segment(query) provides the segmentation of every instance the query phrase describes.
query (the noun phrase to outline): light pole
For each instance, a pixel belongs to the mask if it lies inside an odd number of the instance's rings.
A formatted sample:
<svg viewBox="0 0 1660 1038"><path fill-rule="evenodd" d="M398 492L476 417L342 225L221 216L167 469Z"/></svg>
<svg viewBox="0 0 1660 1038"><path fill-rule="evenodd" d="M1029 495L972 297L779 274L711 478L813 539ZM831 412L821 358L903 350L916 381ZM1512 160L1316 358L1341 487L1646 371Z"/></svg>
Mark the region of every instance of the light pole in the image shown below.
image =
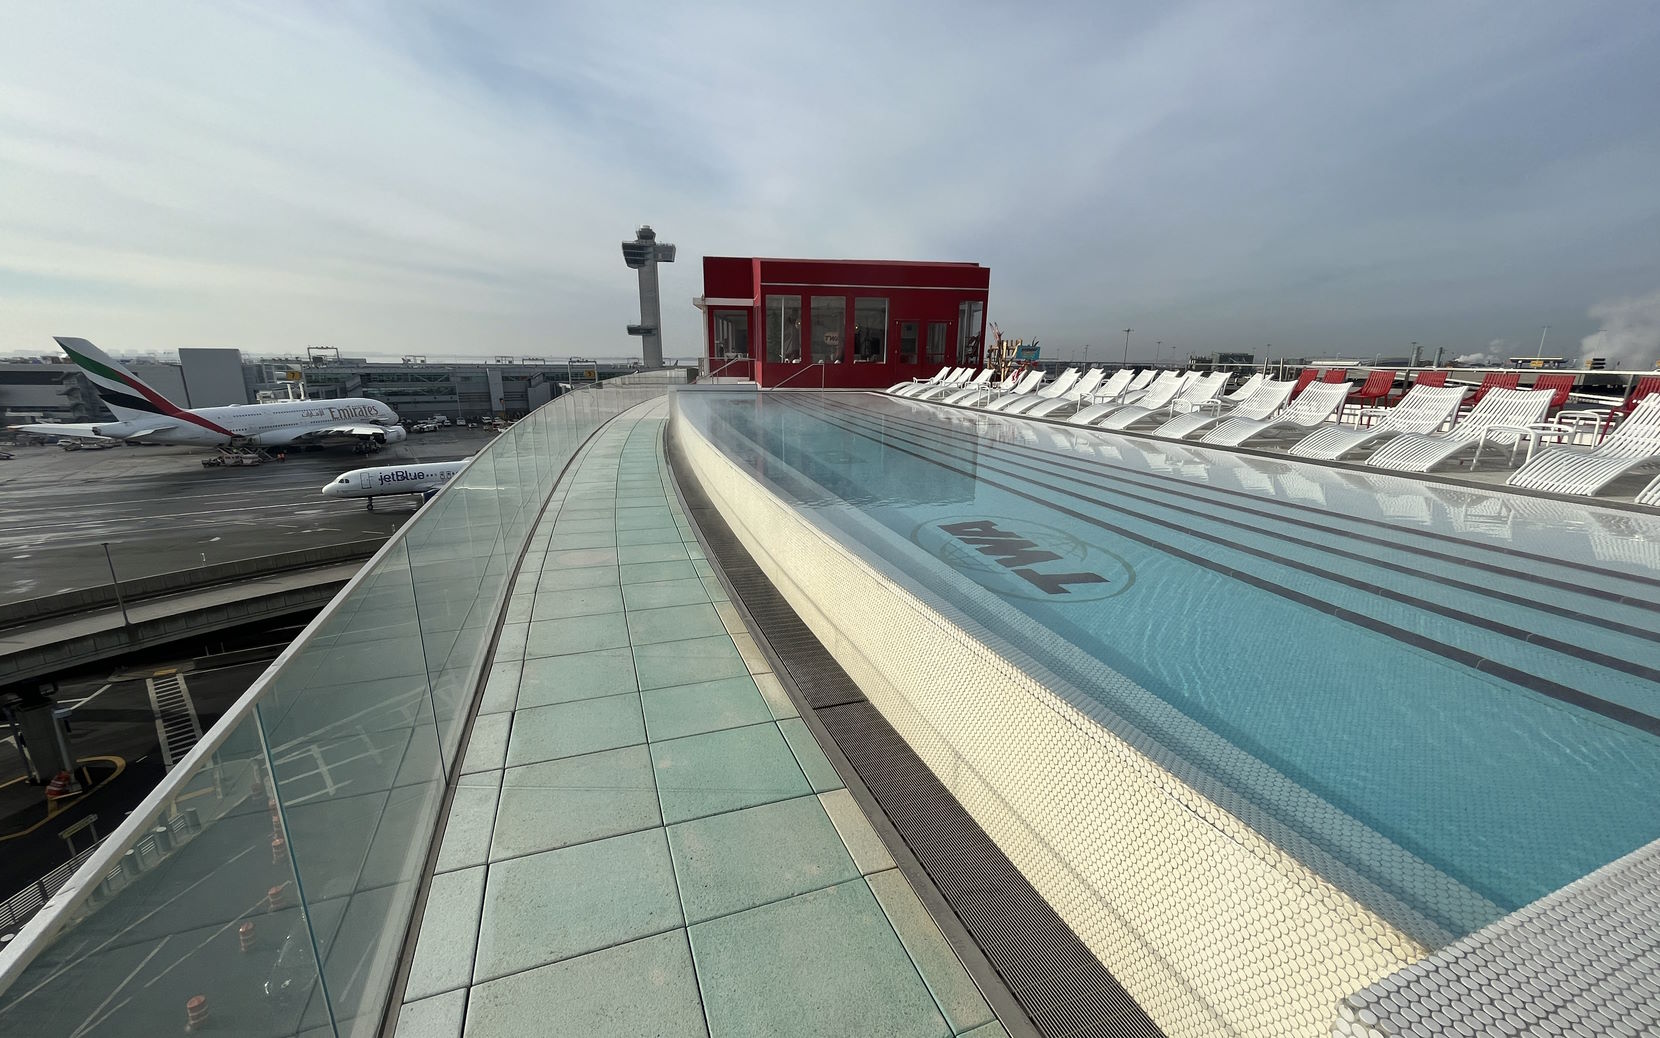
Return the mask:
<svg viewBox="0 0 1660 1038"><path fill-rule="evenodd" d="M1157 340L1155 347L1154 366L1157 367L1162 350L1162 340Z"/></svg>
<svg viewBox="0 0 1660 1038"><path fill-rule="evenodd" d="M1130 337L1132 329L1127 328L1124 330L1125 336L1125 346L1123 366L1126 368L1128 367L1128 360Z"/></svg>
<svg viewBox="0 0 1660 1038"><path fill-rule="evenodd" d="M1088 366L1088 353L1090 348L1090 344L1085 344L1083 348L1083 363L1086 370Z"/></svg>

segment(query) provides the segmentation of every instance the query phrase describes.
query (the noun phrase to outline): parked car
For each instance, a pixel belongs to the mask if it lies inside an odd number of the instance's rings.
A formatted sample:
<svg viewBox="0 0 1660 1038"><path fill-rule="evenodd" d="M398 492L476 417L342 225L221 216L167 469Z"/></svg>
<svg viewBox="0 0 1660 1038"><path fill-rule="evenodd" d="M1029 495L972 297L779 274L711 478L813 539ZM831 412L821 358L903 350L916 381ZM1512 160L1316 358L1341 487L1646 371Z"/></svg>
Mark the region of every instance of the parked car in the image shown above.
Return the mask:
<svg viewBox="0 0 1660 1038"><path fill-rule="evenodd" d="M425 421L416 423L410 426L410 433L426 433L438 430L438 425L430 421Z"/></svg>

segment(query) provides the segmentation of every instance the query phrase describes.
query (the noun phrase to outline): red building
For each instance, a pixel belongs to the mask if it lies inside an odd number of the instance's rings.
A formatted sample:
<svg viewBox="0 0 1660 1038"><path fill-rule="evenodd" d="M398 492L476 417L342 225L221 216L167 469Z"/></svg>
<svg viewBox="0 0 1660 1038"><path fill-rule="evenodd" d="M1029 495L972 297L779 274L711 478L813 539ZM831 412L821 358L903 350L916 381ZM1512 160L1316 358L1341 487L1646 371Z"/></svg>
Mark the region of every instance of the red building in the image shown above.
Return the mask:
<svg viewBox="0 0 1660 1038"><path fill-rule="evenodd" d="M693 302L703 311L709 374L752 378L762 386L871 388L932 375L943 367L981 364L990 269L971 263L947 263L704 257L704 294Z"/></svg>

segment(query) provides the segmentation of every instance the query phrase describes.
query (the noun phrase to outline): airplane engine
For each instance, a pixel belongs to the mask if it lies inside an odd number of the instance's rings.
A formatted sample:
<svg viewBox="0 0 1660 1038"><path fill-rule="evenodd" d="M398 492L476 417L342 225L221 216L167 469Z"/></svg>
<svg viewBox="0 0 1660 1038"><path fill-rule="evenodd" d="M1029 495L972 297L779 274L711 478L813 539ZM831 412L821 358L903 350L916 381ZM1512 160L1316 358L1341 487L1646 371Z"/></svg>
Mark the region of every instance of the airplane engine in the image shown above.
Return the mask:
<svg viewBox="0 0 1660 1038"><path fill-rule="evenodd" d="M383 442L390 444L401 442L407 439L408 434L404 427L400 425L393 425L385 429Z"/></svg>

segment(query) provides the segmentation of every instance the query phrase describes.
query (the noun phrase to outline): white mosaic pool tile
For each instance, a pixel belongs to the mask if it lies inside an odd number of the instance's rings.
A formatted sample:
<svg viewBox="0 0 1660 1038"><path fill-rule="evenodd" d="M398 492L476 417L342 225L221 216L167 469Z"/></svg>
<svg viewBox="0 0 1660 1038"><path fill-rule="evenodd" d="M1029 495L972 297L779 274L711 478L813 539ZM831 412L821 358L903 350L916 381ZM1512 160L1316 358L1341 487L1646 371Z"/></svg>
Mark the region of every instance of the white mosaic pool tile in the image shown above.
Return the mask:
<svg viewBox="0 0 1660 1038"><path fill-rule="evenodd" d="M1351 995L1338 1006L1331 1033L1342 1038L1394 1038L1423 1035L1635 1036L1655 1034L1660 1027L1660 841L1656 841L1529 905L1434 954Z"/></svg>
<svg viewBox="0 0 1660 1038"><path fill-rule="evenodd" d="M678 433L692 470L761 568L877 708L1165 1032L1183 1038L1217 1034L1324 1036L1335 1006L1347 993L1422 957L1429 950L1037 681L804 521L682 424Z"/></svg>

